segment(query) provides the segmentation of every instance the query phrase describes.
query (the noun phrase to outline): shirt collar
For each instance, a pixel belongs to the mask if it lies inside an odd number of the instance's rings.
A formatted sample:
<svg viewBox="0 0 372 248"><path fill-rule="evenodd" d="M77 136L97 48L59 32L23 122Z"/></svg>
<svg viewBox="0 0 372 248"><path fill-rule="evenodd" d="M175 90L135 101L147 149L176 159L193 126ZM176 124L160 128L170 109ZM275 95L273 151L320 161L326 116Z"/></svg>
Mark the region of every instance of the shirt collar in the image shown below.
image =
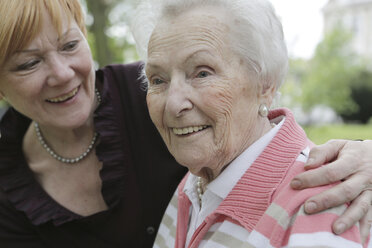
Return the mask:
<svg viewBox="0 0 372 248"><path fill-rule="evenodd" d="M263 136L256 141L245 150L245 151L232 161L230 165L215 179L210 183L206 186L206 191L210 191L221 199L225 199L226 197L236 184L245 172L262 152L265 148L270 142L279 130L284 122L285 118L284 116L281 118L276 118L275 121L280 122ZM191 202L196 201L197 194L196 191L197 176L190 173L184 186L183 190L190 200Z"/></svg>
<svg viewBox="0 0 372 248"><path fill-rule="evenodd" d="M245 150L245 151L232 161L220 175L210 183L207 185L206 190L210 190L216 195L223 199L227 198L226 197L236 184L242 176L251 165L263 151L273 138L279 130L283 124L285 118L282 118L279 123L263 136L256 141Z"/></svg>

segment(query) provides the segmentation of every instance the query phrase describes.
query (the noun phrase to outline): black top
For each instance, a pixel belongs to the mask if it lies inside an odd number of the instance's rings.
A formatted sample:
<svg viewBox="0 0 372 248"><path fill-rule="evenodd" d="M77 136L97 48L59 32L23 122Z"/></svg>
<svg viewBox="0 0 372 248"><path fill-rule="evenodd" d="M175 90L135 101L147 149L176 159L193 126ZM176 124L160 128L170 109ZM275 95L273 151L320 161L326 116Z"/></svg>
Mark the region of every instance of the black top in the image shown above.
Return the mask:
<svg viewBox="0 0 372 248"><path fill-rule="evenodd" d="M185 168L178 165L169 153L149 117L145 99L146 93L139 80L140 63L124 65L111 65L97 72L97 86L101 93L102 100L94 115L95 130L99 135L99 142L96 148L96 153L103 166L100 172L102 183L102 193L109 210L86 217L73 213L57 203L46 193L35 179L28 166L22 151L22 139L31 121L10 107L0 123L1 138L0 143L0 247L39 247L122 247L152 247L153 242L163 213L178 183L186 172Z"/></svg>

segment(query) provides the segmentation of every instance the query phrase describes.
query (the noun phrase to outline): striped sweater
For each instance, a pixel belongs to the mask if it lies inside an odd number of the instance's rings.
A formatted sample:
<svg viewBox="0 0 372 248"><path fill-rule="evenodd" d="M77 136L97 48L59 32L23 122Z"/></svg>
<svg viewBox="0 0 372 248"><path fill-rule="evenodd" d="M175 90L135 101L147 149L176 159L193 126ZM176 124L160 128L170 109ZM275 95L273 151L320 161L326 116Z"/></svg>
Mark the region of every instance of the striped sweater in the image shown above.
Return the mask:
<svg viewBox="0 0 372 248"><path fill-rule="evenodd" d="M348 207L344 205L324 211L318 214L308 215L304 213L303 204L309 197L323 191L332 186L326 186L298 191L292 190L289 186L290 180L297 174L303 171L304 160L300 158L301 152L312 144L307 138L301 127L297 125L291 112L286 109L278 109L270 112L269 119L285 115L285 121L275 137L244 174L233 189L214 212L207 217L194 233L189 244L189 248L203 247L216 248L228 247L241 248L256 247L260 248L269 247L331 247L344 248L362 247L358 225L354 225L351 229L339 236L333 234L331 228L333 221ZM185 247L186 238L190 216L191 203L183 190L188 174L180 184L165 213L157 235L154 248ZM372 247L367 244L363 247Z"/></svg>

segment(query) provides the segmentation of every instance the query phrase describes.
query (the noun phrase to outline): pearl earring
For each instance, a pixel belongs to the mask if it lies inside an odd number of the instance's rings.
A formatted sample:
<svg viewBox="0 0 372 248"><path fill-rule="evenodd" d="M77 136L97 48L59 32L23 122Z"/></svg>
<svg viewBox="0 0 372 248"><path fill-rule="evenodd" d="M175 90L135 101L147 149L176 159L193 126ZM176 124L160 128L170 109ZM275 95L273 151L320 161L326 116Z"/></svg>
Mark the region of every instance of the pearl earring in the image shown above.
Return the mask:
<svg viewBox="0 0 372 248"><path fill-rule="evenodd" d="M268 116L269 111L267 106L265 105L267 104L260 104L258 112L260 116L265 118L266 117Z"/></svg>

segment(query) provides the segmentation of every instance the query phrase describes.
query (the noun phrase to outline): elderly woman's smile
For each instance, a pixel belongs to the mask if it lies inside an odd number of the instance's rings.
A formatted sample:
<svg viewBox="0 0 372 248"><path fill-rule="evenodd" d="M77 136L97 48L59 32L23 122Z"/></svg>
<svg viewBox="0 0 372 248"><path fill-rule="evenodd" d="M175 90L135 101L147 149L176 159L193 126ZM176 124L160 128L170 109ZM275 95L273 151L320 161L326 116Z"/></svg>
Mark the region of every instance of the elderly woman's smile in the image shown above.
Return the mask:
<svg viewBox="0 0 372 248"><path fill-rule="evenodd" d="M181 136L183 136L194 133L198 133L203 130L207 128L209 126L205 125L200 125L198 126L194 126L179 128L175 128L177 127L172 128L174 134Z"/></svg>
<svg viewBox="0 0 372 248"><path fill-rule="evenodd" d="M148 50L148 60L146 66L146 74L149 81L147 100L151 117L163 138L169 150L180 164L187 166L192 173L211 180L220 174L221 170L258 138L270 128L269 120L258 117L257 113L260 103L268 100L261 97L262 88L248 72L246 63L230 49L230 44L228 28L224 22L226 18L222 10L217 8L201 9L183 13L171 22L161 22L156 27L150 39Z"/></svg>

